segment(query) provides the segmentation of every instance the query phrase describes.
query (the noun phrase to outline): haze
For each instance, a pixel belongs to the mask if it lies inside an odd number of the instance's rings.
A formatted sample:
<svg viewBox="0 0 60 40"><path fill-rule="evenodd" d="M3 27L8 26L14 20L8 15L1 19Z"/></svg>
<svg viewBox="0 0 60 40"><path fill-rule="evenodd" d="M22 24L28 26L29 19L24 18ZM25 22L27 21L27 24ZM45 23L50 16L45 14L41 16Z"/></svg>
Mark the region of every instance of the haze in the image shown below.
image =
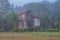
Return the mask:
<svg viewBox="0 0 60 40"><path fill-rule="evenodd" d="M14 4L16 6L23 6L25 4L35 2L40 2L44 0L9 0L10 5L11 4ZM46 0L50 2L55 2L57 0Z"/></svg>

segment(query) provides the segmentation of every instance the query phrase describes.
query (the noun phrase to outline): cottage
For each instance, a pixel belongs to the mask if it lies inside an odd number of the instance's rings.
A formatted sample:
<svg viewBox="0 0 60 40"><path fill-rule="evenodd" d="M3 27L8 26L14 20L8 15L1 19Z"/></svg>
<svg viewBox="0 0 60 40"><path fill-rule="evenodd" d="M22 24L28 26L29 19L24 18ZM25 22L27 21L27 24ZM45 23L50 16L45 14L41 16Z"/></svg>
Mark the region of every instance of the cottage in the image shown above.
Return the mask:
<svg viewBox="0 0 60 40"><path fill-rule="evenodd" d="M33 15L32 15L30 10L26 11L25 11L19 14L18 17L18 29L38 29L39 28L40 30L40 19L37 17Z"/></svg>

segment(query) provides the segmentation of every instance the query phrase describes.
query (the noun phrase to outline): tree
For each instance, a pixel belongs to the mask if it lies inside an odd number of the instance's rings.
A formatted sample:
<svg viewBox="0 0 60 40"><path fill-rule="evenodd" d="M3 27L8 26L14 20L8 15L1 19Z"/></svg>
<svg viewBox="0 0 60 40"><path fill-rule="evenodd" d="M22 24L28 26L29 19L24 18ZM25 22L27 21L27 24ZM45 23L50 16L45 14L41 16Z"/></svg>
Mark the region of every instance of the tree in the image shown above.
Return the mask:
<svg viewBox="0 0 60 40"><path fill-rule="evenodd" d="M53 7L54 11L53 9L54 16L57 16L60 21L60 0L58 0L52 5L54 5Z"/></svg>
<svg viewBox="0 0 60 40"><path fill-rule="evenodd" d="M11 31L13 28L16 28L17 16L17 14L13 12L10 12L9 15L8 13L6 17L8 21L6 22L8 22L8 26L6 27L9 27Z"/></svg>
<svg viewBox="0 0 60 40"><path fill-rule="evenodd" d="M43 27L43 28L47 28L47 29L53 25L51 25L52 23L52 17L50 15L49 16L47 12L45 15L44 13L43 23L42 21Z"/></svg>
<svg viewBox="0 0 60 40"><path fill-rule="evenodd" d="M8 3L8 0L0 0L0 17L1 15L4 19L5 18L8 11L8 10L12 9L10 7L9 1Z"/></svg>
<svg viewBox="0 0 60 40"><path fill-rule="evenodd" d="M58 17L55 17L54 20L54 24L57 30L60 30L60 20L59 22Z"/></svg>

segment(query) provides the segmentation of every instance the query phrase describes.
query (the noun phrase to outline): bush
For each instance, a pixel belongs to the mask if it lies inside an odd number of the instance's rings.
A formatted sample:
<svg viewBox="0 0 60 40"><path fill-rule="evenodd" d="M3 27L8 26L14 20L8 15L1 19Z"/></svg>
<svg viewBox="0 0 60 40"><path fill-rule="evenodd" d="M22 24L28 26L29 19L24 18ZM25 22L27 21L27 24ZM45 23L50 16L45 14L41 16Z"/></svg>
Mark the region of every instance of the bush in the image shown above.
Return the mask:
<svg viewBox="0 0 60 40"><path fill-rule="evenodd" d="M13 29L12 32L18 32L18 29Z"/></svg>
<svg viewBox="0 0 60 40"><path fill-rule="evenodd" d="M45 29L35 30L23 29L25 30L21 29L19 30L17 29L13 29L12 32L60 32L56 29L52 28L47 28L49 29Z"/></svg>
<svg viewBox="0 0 60 40"><path fill-rule="evenodd" d="M53 28L50 28L46 29L40 29L39 32L58 32L58 30Z"/></svg>
<svg viewBox="0 0 60 40"><path fill-rule="evenodd" d="M23 29L25 30L21 29L20 28L19 32L29 32L29 30L27 29Z"/></svg>
<svg viewBox="0 0 60 40"><path fill-rule="evenodd" d="M4 32L4 30L2 29L0 29L0 32Z"/></svg>
<svg viewBox="0 0 60 40"><path fill-rule="evenodd" d="M59 31L60 33L60 30L58 30Z"/></svg>

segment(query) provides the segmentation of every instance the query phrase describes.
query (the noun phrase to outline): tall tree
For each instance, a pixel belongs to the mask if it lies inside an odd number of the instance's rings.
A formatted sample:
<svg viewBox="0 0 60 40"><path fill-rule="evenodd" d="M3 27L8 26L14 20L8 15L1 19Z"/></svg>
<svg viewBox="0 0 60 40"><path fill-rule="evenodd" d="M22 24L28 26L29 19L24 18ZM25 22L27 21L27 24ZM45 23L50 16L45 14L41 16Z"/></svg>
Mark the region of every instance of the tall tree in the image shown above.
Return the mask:
<svg viewBox="0 0 60 40"><path fill-rule="evenodd" d="M16 28L17 18L17 14L13 12L10 12L9 15L8 13L6 17L8 21L6 22L8 22L8 26L6 26L10 28L7 30L13 30L11 29Z"/></svg>
<svg viewBox="0 0 60 40"><path fill-rule="evenodd" d="M10 5L8 1L9 0L0 0L0 16L2 16L4 18L9 10L10 10Z"/></svg>
<svg viewBox="0 0 60 40"><path fill-rule="evenodd" d="M57 16L60 21L60 0L57 0L54 4L53 8L54 10L53 9L54 16Z"/></svg>

